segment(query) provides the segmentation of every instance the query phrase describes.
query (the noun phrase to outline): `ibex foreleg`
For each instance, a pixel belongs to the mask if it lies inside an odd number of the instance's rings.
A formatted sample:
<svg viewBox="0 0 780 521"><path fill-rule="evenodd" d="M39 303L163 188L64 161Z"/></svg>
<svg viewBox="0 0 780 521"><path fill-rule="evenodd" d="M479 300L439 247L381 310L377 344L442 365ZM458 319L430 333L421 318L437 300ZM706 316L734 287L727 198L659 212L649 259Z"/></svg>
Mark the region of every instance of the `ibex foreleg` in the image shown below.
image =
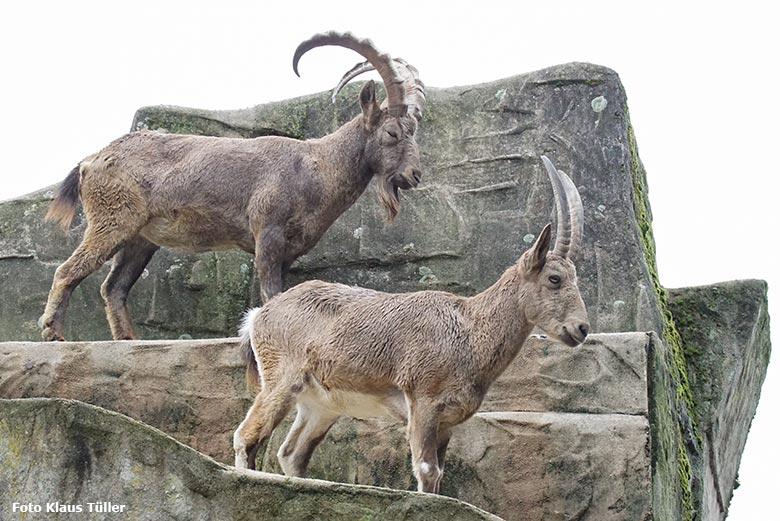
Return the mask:
<svg viewBox="0 0 780 521"><path fill-rule="evenodd" d="M440 472L439 479L436 484L436 493L440 492L439 491L441 481L444 474L445 462L445 457L447 449L451 436L451 429L443 425L439 425L438 432L438 440L437 459Z"/></svg>
<svg viewBox="0 0 780 521"><path fill-rule="evenodd" d="M411 450L413 470L418 483L418 492L438 493L438 488L443 472L440 466L438 457L439 441L439 410L434 404L423 402L415 402L410 399L410 414L408 426L408 436Z"/></svg>
<svg viewBox="0 0 780 521"><path fill-rule="evenodd" d="M260 294L263 304L276 294L282 292L285 272L289 265L285 263L285 251L287 246L283 229L278 226L267 226L256 239L254 266L257 279L260 285Z"/></svg>

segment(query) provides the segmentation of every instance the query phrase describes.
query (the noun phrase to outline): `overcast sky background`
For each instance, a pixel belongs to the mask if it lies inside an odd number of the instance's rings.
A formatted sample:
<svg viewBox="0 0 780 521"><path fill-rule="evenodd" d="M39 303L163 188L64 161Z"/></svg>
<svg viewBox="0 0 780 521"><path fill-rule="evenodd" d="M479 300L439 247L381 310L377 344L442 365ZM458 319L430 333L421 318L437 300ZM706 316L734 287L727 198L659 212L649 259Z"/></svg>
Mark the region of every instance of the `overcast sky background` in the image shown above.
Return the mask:
<svg viewBox="0 0 780 521"><path fill-rule="evenodd" d="M648 173L660 277L666 287L692 286L742 278L760 278L770 282L770 315L778 317L777 223L778 145L778 17L772 2L644 2L545 2L348 2L172 2L137 0L130 2L4 2L0 8L1 201L61 181L77 161L128 131L135 109L145 105L169 104L211 109L234 109L329 89L360 57L338 47L318 49L301 62L301 79L291 69L292 52L299 42L317 32L336 28L372 38L380 48L415 64L427 86L441 87L480 83L571 61L586 61L616 69L625 87L640 154ZM764 520L777 515L779 448L780 371L776 359L771 365L740 469L740 487L735 493L729 517L732 521Z"/></svg>

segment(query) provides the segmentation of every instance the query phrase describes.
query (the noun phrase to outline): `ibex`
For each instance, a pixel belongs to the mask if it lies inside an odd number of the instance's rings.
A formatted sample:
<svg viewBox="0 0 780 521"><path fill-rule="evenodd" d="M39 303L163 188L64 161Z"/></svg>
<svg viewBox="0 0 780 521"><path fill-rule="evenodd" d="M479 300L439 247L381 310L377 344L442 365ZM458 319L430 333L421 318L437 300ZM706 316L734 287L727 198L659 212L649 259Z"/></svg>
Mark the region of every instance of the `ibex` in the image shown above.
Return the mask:
<svg viewBox="0 0 780 521"><path fill-rule="evenodd" d="M351 35L332 32L315 35L297 46L292 65L297 75L300 56L317 46L334 45L350 48L369 60L345 74L336 91L357 74L376 68L385 84L387 96L382 106L377 101L374 81L366 82L359 96L362 113L331 134L304 141L279 136L239 139L170 134L146 131L129 133L79 163L63 181L45 217L69 228L80 197L87 223L82 243L56 271L44 313L39 322L44 340L63 340L64 316L73 288L113 256L113 266L101 289L113 339L136 338L126 304L128 292L160 245L192 252L238 247L252 254L263 303L282 290L285 276L294 260L311 249L335 220L356 201L374 176L377 180L379 201L392 221L400 207L398 190L416 187L421 179L419 152L414 136L424 105L424 88L414 67L378 51L370 40L358 39Z"/></svg>
<svg viewBox="0 0 780 521"><path fill-rule="evenodd" d="M590 330L587 313L577 285L575 266L571 260L581 243L583 222L582 202L572 181L542 157L552 184L557 208L557 236L550 252L551 224L546 225L534 243L491 287L471 298L438 291L393 294L319 281L307 281L274 297L264 307L248 311L240 333L247 360L247 381L262 386L246 416L234 434L235 467L254 469L256 454L295 402L298 414L277 456L286 475L304 476L313 451L340 415L356 417L392 416L406 422L414 472L420 491L437 493L443 473L445 453L453 428L475 414L489 388L515 357L535 326L571 347L582 343Z"/></svg>

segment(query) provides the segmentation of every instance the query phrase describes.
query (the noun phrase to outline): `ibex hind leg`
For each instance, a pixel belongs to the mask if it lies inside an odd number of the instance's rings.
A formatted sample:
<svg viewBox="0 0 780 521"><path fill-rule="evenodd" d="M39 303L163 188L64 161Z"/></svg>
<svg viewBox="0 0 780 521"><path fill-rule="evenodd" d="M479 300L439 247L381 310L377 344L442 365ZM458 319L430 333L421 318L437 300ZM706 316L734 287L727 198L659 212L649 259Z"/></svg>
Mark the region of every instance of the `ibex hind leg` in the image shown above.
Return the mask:
<svg viewBox="0 0 780 521"><path fill-rule="evenodd" d="M92 226L90 223L87 227L81 243L67 260L56 270L44 312L39 321L42 330L42 336L45 341L58 340L63 340L64 317L72 292L84 278L97 270L120 249L123 245L134 233L130 233L115 226Z"/></svg>
<svg viewBox="0 0 780 521"><path fill-rule="evenodd" d="M256 466L256 456L271 435L273 431L284 418L292 406L292 397L288 386L277 386L266 380L264 388L256 397L245 418L234 433L233 442L236 467L254 470Z"/></svg>
<svg viewBox="0 0 780 521"><path fill-rule="evenodd" d="M121 248L114 257L111 271L101 287L101 293L106 306L106 314L111 330L114 340L132 339L136 338L127 306L128 293L143 272L146 266L159 247L140 236L136 236Z"/></svg>
<svg viewBox="0 0 780 521"><path fill-rule="evenodd" d="M299 401L297 405L297 414L293 425L276 455L284 473L289 476L304 477L313 452L324 438L339 416L324 409L309 405L305 402Z"/></svg>

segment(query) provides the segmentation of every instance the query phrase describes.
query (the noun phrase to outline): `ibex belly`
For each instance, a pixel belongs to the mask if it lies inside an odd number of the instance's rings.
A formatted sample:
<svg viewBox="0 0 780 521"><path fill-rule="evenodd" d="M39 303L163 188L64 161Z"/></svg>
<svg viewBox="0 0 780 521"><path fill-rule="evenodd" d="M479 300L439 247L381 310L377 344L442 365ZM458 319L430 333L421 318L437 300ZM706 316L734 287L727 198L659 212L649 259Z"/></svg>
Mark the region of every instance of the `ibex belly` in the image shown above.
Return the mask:
<svg viewBox="0 0 780 521"><path fill-rule="evenodd" d="M154 217L140 230L140 235L152 242L161 246L192 252L201 252L238 247L250 252L254 252L254 239L249 230L237 225L224 217L216 215L205 215L195 211L181 210L168 217Z"/></svg>
<svg viewBox="0 0 780 521"><path fill-rule="evenodd" d="M400 390L384 394L366 394L354 391L336 390L326 390L316 383L304 389L297 397L297 401L302 402L311 407L323 409L335 414L362 419L390 416L406 421L408 414L408 409L404 395Z"/></svg>

